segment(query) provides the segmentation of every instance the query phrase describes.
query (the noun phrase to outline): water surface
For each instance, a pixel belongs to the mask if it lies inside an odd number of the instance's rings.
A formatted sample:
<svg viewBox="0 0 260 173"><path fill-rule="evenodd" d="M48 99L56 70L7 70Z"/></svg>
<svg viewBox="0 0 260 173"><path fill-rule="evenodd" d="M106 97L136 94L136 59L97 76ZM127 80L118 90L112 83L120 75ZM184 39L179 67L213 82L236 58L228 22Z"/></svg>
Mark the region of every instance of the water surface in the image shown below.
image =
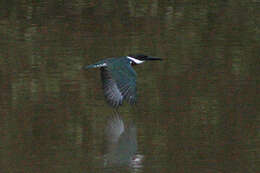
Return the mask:
<svg viewBox="0 0 260 173"><path fill-rule="evenodd" d="M205 1L201 2L185 1L109 1L103 3L94 1L20 2L0 2L0 119L0 142L1 172L157 172L249 172L253 173L259 171L259 107L259 67L260 33L259 6L257 1ZM138 102L136 106L123 105L119 111L125 122L134 122L136 128L138 148L136 154L142 156L142 162L136 167L129 165L104 167L105 144L104 139L106 124L115 111L105 103L101 84L99 71L94 69L85 71L80 68L84 65L90 64L107 57L123 56L132 53L142 53L163 58L163 62L148 62L135 67L138 77Z"/></svg>

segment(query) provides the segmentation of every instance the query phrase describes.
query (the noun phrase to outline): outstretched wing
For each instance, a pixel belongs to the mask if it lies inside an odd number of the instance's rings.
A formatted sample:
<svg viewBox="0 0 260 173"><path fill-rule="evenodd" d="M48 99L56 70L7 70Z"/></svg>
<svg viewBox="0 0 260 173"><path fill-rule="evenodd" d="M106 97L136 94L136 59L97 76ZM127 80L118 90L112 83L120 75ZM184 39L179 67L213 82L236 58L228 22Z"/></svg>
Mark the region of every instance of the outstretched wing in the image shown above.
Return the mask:
<svg viewBox="0 0 260 173"><path fill-rule="evenodd" d="M123 63L123 65L119 65L114 67L116 69L112 70L113 77L115 80L118 87L124 98L125 99L131 104L135 103L136 99L136 74L130 63Z"/></svg>
<svg viewBox="0 0 260 173"><path fill-rule="evenodd" d="M117 107L122 104L123 98L123 96L118 87L115 80L114 80L112 75L110 71L106 68L101 68L101 77L103 85L104 94L109 104L113 106L113 107Z"/></svg>
<svg viewBox="0 0 260 173"><path fill-rule="evenodd" d="M103 67L101 69L101 75L103 83L103 87L105 96L108 101L112 106L117 107L121 104L124 99L126 100L131 104L135 103L136 99L136 74L135 72L129 63L122 63L118 64L116 63L114 64L109 65L111 66Z"/></svg>

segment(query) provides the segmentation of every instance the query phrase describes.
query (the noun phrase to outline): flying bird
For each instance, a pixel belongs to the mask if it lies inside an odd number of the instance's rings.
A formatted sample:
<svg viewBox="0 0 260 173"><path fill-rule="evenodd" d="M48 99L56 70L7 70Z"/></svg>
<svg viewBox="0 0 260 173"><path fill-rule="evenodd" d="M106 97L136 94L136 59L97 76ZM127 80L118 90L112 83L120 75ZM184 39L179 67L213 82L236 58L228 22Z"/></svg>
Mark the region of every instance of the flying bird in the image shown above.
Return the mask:
<svg viewBox="0 0 260 173"><path fill-rule="evenodd" d="M116 58L109 58L99 61L96 63L91 65L85 66L85 69L94 68L99 68L101 71L101 76L103 87L105 97L108 103L115 108L118 108L123 102L125 100L131 104L134 104L136 101L136 96L137 92L136 87L136 83L137 75L133 68L134 65L142 64L143 62L148 61L159 60L163 59L140 54L135 54L137 55L132 55L124 56Z"/></svg>

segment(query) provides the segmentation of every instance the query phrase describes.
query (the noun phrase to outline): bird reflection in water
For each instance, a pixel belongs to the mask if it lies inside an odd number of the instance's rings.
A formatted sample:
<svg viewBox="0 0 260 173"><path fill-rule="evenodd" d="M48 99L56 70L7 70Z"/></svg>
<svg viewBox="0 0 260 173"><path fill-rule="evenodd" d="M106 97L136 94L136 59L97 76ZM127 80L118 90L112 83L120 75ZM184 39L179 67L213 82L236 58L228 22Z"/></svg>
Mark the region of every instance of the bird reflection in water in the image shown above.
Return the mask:
<svg viewBox="0 0 260 173"><path fill-rule="evenodd" d="M104 157L104 166L107 167L114 167L129 166L132 168L138 169L142 167L142 160L143 156L139 154L137 154L137 130L135 124L133 123L126 125L123 120L120 116L119 114L114 114L116 115L111 116L108 121L105 129L106 149L106 153Z"/></svg>

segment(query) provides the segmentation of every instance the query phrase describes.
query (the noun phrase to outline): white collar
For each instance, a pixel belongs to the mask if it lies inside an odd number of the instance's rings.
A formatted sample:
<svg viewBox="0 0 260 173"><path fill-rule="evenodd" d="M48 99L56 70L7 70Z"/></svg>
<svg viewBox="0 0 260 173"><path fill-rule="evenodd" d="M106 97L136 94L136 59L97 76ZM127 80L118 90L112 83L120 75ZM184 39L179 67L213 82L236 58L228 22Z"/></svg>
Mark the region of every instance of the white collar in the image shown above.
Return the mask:
<svg viewBox="0 0 260 173"><path fill-rule="evenodd" d="M127 58L134 62L134 63L139 64L143 63L144 61L136 59L132 57L127 56Z"/></svg>

